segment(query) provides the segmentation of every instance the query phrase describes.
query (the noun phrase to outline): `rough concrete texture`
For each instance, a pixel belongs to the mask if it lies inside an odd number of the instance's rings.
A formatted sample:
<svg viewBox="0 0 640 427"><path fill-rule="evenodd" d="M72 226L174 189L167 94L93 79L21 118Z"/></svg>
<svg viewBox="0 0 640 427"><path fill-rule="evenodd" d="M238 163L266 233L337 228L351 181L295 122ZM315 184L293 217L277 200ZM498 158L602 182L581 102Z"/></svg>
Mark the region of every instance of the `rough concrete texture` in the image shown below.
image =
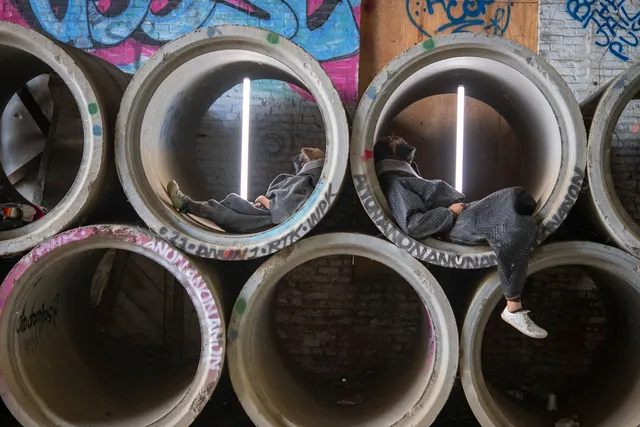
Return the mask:
<svg viewBox="0 0 640 427"><path fill-rule="evenodd" d="M327 388L338 402L345 399L357 403L362 400L371 381L389 370L398 369L407 353L411 350L422 316L419 299L414 290L396 273L385 267L374 265L379 271L377 279L371 278L362 279L354 278L353 256L333 256L313 260L298 267L286 275L280 282L275 301L275 322L282 349L290 360L303 375Z"/></svg>
<svg viewBox="0 0 640 427"><path fill-rule="evenodd" d="M539 50L565 79L580 102L597 89L607 83L640 59L640 49L631 45L637 38L637 30L628 27L630 20L624 16L632 17L640 11L637 4L631 1L611 2L604 0L587 1L581 0L540 0L540 26ZM615 131L612 143L611 166L614 183L623 206L637 222L640 218L640 199L632 194L640 184L640 102L632 101L621 116Z"/></svg>

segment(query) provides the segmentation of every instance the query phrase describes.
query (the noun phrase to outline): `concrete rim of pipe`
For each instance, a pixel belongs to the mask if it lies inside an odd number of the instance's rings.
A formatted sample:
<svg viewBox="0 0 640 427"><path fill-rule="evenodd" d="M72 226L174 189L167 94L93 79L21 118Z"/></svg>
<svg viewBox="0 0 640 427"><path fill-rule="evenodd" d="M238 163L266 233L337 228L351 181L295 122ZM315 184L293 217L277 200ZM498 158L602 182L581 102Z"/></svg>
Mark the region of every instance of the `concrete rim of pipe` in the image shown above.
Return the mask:
<svg viewBox="0 0 640 427"><path fill-rule="evenodd" d="M611 144L614 130L621 115L626 106L637 94L640 90L640 66L634 66L610 82L600 99L595 110L590 126L588 144L587 169L591 204L596 210L599 221L610 236L619 246L635 255L640 257L640 227L624 208L616 191L611 174Z"/></svg>
<svg viewBox="0 0 640 427"><path fill-rule="evenodd" d="M21 259L3 281L0 291L0 330L2 345L0 349L0 395L15 418L25 427L34 427L46 425L85 425L84 421L77 424L60 417L50 402L42 398L42 394L36 392L27 374L20 342L16 330L16 318L27 297L34 294L45 270L69 258L100 249L116 249L128 251L145 257L164 268L182 284L189 296L198 317L200 328L201 350L196 372L186 389L179 389L177 395L160 404L158 408L152 408L146 418L131 416L131 420L116 424L114 418L104 418L109 425L166 426L189 426L207 403L217 384L223 367L226 345L219 287L215 273L203 264L196 264L171 245L140 228L118 225L95 225L70 230L53 237L35 248ZM56 386L56 394L64 396L64 387ZM56 305L56 316L61 314ZM105 406L109 403L99 402Z"/></svg>
<svg viewBox="0 0 640 427"><path fill-rule="evenodd" d="M524 426L521 422L508 417L509 411L503 409L490 393L482 371L481 352L485 328L495 308L504 299L498 274L495 272L488 275L478 287L470 303L462 329L460 344L461 348L460 371L462 383L467 400L475 416L483 427L491 427ZM637 299L640 294L640 260L618 249L600 244L589 242L562 242L543 246L534 251L529 265L528 276L550 268L577 265L596 270L624 282L624 287L635 296L628 295L630 300ZM625 402L625 407L615 412L615 416L607 420L606 425L631 427L640 424L640 413L637 409L637 402ZM633 413L630 424L629 411Z"/></svg>
<svg viewBox="0 0 640 427"><path fill-rule="evenodd" d="M187 252L202 257L230 260L252 259L274 253L299 239L309 232L325 214L333 203L346 173L349 131L346 113L333 83L318 61L294 43L274 33L251 27L224 25L198 30L165 45L147 61L134 77L124 96L117 125L116 156L119 177L131 204L149 227ZM183 123L193 117L201 118L214 100L226 90L241 82L243 77L279 79L306 88L313 95L322 114L326 136L326 159L322 175L314 191L302 208L286 221L266 231L253 234L226 234L212 231L170 208L164 188L169 179L175 178L167 171L177 173L168 159L144 157L166 139L169 147L181 132L197 132L199 125L191 126ZM201 89L211 82L213 76L218 81L224 80L231 86L208 91Z"/></svg>
<svg viewBox="0 0 640 427"><path fill-rule="evenodd" d="M112 135L111 125L115 119L119 97L124 91L125 81L116 82L120 79L111 67L101 63L99 59L91 57L88 53L58 44L37 32L15 24L0 21L0 51L4 48L19 50L29 55L34 64L28 64L21 77L26 76L38 69L34 76L52 70L59 75L71 92L77 104L83 122L84 144L81 164L74 182L62 200L40 220L19 228L0 232L0 256L19 253L27 250L58 233L77 221L92 208L100 196L99 192L104 190L106 171L111 150L109 146ZM110 73L108 90L102 89L100 85L105 85L104 80L97 84L95 72L99 66L102 73ZM112 100L118 96L117 102Z"/></svg>
<svg viewBox="0 0 640 427"><path fill-rule="evenodd" d="M229 369L233 387L243 407L254 423L259 426L325 426L327 418L316 416L318 408L288 373L280 376L285 370L283 362L272 356L274 349L264 347L262 341L254 338L265 324L263 310L268 309L268 302L280 279L296 267L315 258L341 254L365 257L383 264L399 273L412 287L423 302L430 334L423 334L422 351L413 360L400 387L394 391L392 402L382 402L386 405L374 419L350 419L346 422L335 415L331 425L368 426L373 427L430 425L443 407L451 391L457 372L459 349L456 323L452 309L441 287L424 265L388 242L374 237L352 233L331 233L303 240L280 252L261 265L244 286L235 304L229 326ZM297 414L293 413L286 401L295 398L300 408ZM262 367L258 360L270 360L269 367Z"/></svg>
<svg viewBox="0 0 640 427"><path fill-rule="evenodd" d="M496 256L488 246L463 246L431 238L421 242L406 236L390 218L388 207L375 173L373 158L373 146L384 124L413 102L431 95L456 92L462 77L475 82L473 86L465 85L467 95L480 100L492 107L510 123L513 129L536 138L525 147L533 151L528 155L530 184L527 188L539 202L535 216L539 223L538 244L555 231L566 217L577 198L583 181L586 161L586 134L578 103L564 80L545 59L518 44L505 39L477 34L455 34L427 40L412 47L397 57L378 73L362 97L355 116L351 138L350 161L353 178L357 193L369 216L386 237L402 249L424 261L445 267L466 268L483 268L496 264Z"/></svg>

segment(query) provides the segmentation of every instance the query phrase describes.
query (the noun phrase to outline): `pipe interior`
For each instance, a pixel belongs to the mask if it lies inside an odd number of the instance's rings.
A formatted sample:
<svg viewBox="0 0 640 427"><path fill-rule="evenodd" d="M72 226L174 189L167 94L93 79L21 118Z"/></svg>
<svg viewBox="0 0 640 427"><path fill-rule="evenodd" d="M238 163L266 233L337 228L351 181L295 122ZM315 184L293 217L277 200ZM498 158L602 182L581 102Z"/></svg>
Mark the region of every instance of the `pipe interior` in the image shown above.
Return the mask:
<svg viewBox="0 0 640 427"><path fill-rule="evenodd" d="M623 208L640 229L640 184L640 119L640 100L631 100L626 106L618 119L611 137L610 164L610 169L612 184Z"/></svg>
<svg viewBox="0 0 640 427"><path fill-rule="evenodd" d="M482 371L491 396L501 412L515 425L526 427L552 426L561 418L574 418L582 427L597 427L607 425L637 425L640 419L637 402L640 397L640 378L638 366L640 355L639 325L640 317L640 298L633 286L612 273L583 266L555 267L535 274L528 279L523 298L534 320L550 332L546 340L535 340L525 337L500 319L501 303L495 309L485 331L482 346ZM557 412L546 410L547 400L550 393L557 395Z"/></svg>
<svg viewBox="0 0 640 427"><path fill-rule="evenodd" d="M263 54L246 50L226 49L203 54L187 61L172 72L160 83L148 104L143 119L142 129L150 129L140 134L140 150L146 178L158 197L166 201L165 188L168 181L175 179L186 194L197 200L221 199L231 192L240 194L240 168L242 108L242 83L245 76L252 81L249 160L249 201L265 192L269 183L280 173L294 173L292 157L300 152L300 148L308 146L324 149L327 143L322 112L312 99L308 89L294 71L277 60ZM285 97L280 94L291 90L300 93ZM191 225L213 226L205 220ZM168 214L175 216L175 212L167 205Z"/></svg>
<svg viewBox="0 0 640 427"><path fill-rule="evenodd" d="M524 186L537 199L539 211L551 195L558 178L564 156L559 124L553 109L542 91L531 80L510 66L496 60L472 56L461 56L424 64L419 70L399 84L382 107L373 136L375 141L394 129L393 120L401 113L421 122L415 141L422 138L417 148L429 153L430 159L423 158L422 174L444 178L452 185L455 171L455 149L456 103L458 86L463 84L468 101L471 97L476 102L468 102L465 117L467 122L464 137L466 163L465 171L470 174L464 178L471 187L468 202L483 197L495 190L516 184ZM422 131L432 121L443 132ZM486 139L502 132L505 142ZM486 179L486 183L477 183L478 179ZM434 96L448 94L445 98ZM441 106L439 101L447 101Z"/></svg>
<svg viewBox="0 0 640 427"><path fill-rule="evenodd" d="M186 394L195 376L200 355L200 329L195 309L183 287L167 270L144 256L124 250L100 249L80 252L61 257L38 274L16 304L18 312L13 323L17 335L14 341L17 364L13 369L25 389L30 390L29 410L51 423L70 425L149 425L163 418Z"/></svg>
<svg viewBox="0 0 640 427"><path fill-rule="evenodd" d="M278 175L282 173L294 174L292 159L303 147L312 147L324 150L326 138L320 110L309 93L296 86L277 80L264 79L251 81L249 115L248 200L254 201L258 196L266 194L269 183ZM220 200L230 193L240 194L241 170L243 102L243 82L231 88L214 101L202 119L196 142L196 160L198 168L204 177L208 198Z"/></svg>
<svg viewBox="0 0 640 427"><path fill-rule="evenodd" d="M11 65L3 68L3 80L0 86L0 157L4 174L3 182L11 182L3 190L0 202L12 202L16 203L33 202L49 210L54 208L65 196L74 182L82 160L84 145L83 121L77 104L70 90L58 75L42 61L29 53L12 47L0 46L0 62ZM41 128L31 112L35 110L35 115L41 114L48 126ZM48 140L50 155L42 155ZM22 97L17 93L22 89ZM30 104L29 95L33 98Z"/></svg>
<svg viewBox="0 0 640 427"><path fill-rule="evenodd" d="M431 325L418 295L408 283L393 270L369 259L344 255L316 258L290 271L270 293L271 303L260 306L252 335L269 338L253 340L249 358L260 363L254 371L256 385L282 415L296 425L315 426L388 426L396 422L411 410L426 389L433 363L434 346Z"/></svg>

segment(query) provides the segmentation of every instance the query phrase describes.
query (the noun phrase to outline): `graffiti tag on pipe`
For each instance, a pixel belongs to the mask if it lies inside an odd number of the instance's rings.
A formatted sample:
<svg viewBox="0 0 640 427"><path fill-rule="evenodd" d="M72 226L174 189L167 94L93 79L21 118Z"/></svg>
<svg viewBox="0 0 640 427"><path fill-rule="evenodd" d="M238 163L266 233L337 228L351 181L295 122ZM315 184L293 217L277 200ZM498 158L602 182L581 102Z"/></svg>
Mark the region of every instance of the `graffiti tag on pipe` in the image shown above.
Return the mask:
<svg viewBox="0 0 640 427"><path fill-rule="evenodd" d="M538 240L539 242L543 240L549 235L553 233L562 223L566 218L578 198L582 187L584 176L584 169L576 166L569 186L566 195L558 209L551 218L540 226Z"/></svg>
<svg viewBox="0 0 640 427"><path fill-rule="evenodd" d="M429 263L453 268L474 269L490 267L496 265L497 259L494 253L488 254L480 254L464 255L458 254L454 255L431 248L403 233L390 219L375 200L363 174L354 175L356 191L366 211L374 223L392 243L409 253L416 258L423 260Z"/></svg>
<svg viewBox="0 0 640 427"><path fill-rule="evenodd" d="M329 183L327 191L320 196L318 204L314 210L310 212L309 217L304 221L292 227L283 235L279 238L268 243L260 243L240 248L227 248L199 242L175 230L170 230L165 227L161 227L158 231L159 235L177 247L188 252L204 258L220 259L225 261L236 260L243 260L266 256L276 252L292 244L300 239L320 222L337 196L337 192L333 192L333 185Z"/></svg>
<svg viewBox="0 0 640 427"><path fill-rule="evenodd" d="M153 239L151 239L143 245L161 256L170 263L176 266L181 273L183 273L186 278L188 286L187 290L190 296L195 297L203 308L206 316L206 324L200 324L206 330L209 337L209 348L210 352L209 369L213 371L219 371L222 363L223 355L223 350L221 342L223 334L220 316L216 302L212 294L203 278L191 263L177 250L166 242Z"/></svg>
<svg viewBox="0 0 640 427"><path fill-rule="evenodd" d="M19 315L16 324L16 331L18 335L22 334L33 329L36 329L36 333L41 333L47 325L51 325L56 326L56 322L58 313L59 297L59 293L56 293L55 297L49 302L43 302L38 305L34 299L28 312L26 303Z"/></svg>

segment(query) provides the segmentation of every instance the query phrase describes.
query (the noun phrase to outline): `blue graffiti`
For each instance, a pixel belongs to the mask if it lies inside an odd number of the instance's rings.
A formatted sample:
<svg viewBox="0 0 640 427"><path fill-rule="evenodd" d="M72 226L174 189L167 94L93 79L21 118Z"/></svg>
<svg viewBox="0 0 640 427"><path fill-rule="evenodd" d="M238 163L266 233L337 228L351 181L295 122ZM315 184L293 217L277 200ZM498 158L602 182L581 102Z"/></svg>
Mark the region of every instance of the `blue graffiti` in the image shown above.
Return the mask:
<svg viewBox="0 0 640 427"><path fill-rule="evenodd" d="M173 0L161 10L154 13L150 8L151 0L113 0L107 11L99 11L96 0L34 0L24 1L14 0L16 7L39 24L42 30L60 41L87 50L115 46L132 37L146 43L162 44L199 28L225 24L247 25L270 30L294 41L321 61L351 56L359 51L359 29L352 8L358 5L361 0L326 0L312 13L308 15L307 0Z"/></svg>
<svg viewBox="0 0 640 427"><path fill-rule="evenodd" d="M455 33L481 30L493 35L503 36L509 25L511 14L511 0L507 1L504 5L496 8L493 14L488 12L487 7L494 4L496 0L406 0L406 9L409 20L426 36L432 37L442 32L448 31ZM430 17L436 13L438 6L446 13L447 21L431 32L418 23L417 19L423 16L427 18L424 22L428 23Z"/></svg>
<svg viewBox="0 0 640 427"><path fill-rule="evenodd" d="M640 31L640 11L631 14L627 8L626 0L566 0L566 11L572 18L581 23L584 29L590 24L594 25L596 38L594 43L598 46L607 48L609 52L619 59L626 62L629 58L628 49L638 47L640 40L638 36Z"/></svg>

